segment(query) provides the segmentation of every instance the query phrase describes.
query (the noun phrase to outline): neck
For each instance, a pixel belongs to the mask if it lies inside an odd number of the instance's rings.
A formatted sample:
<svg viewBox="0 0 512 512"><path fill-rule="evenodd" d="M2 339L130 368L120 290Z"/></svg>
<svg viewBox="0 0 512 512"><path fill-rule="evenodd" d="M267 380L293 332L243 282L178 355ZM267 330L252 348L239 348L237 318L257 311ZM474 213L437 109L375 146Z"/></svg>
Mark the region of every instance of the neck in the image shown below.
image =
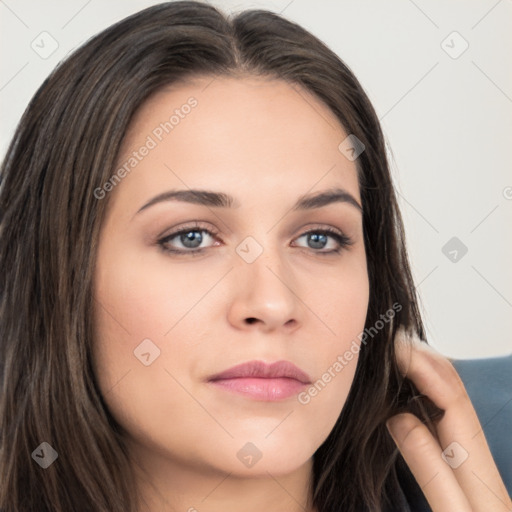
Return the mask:
<svg viewBox="0 0 512 512"><path fill-rule="evenodd" d="M263 511L268 512L317 512L311 503L312 458L308 460L305 464L290 473L277 475L267 471L250 477L222 471L217 468L180 461L173 461L159 455L145 453L145 458L135 457L135 471L140 497L138 512L169 512L173 511L200 512L259 512Z"/></svg>

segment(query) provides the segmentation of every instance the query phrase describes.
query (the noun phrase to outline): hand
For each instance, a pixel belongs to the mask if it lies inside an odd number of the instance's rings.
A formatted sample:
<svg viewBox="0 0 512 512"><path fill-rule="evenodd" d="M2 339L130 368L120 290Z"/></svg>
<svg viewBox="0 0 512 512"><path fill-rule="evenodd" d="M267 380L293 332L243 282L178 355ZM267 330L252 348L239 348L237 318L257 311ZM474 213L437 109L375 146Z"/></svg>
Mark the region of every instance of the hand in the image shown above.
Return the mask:
<svg viewBox="0 0 512 512"><path fill-rule="evenodd" d="M512 512L512 502L495 464L476 413L471 403L462 381L450 361L418 338L408 338L402 328L395 339L395 344L400 371L415 384L418 390L444 411L444 415L435 425L437 439L415 415L408 413L396 415L387 422L388 429L416 480L420 486L433 512Z"/></svg>

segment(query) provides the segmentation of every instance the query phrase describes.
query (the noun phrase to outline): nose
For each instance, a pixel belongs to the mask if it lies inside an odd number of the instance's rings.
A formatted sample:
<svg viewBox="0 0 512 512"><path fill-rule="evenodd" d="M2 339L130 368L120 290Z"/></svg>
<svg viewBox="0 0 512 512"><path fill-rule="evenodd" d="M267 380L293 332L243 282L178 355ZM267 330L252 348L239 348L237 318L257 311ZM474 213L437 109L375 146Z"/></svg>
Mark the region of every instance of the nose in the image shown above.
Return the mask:
<svg viewBox="0 0 512 512"><path fill-rule="evenodd" d="M261 255L250 264L241 259L237 261L236 268L231 277L233 285L233 292L228 313L228 320L235 327L242 330L257 329L267 332L282 329L290 332L296 329L300 324L301 301L296 289L297 285L293 278L292 272L287 269L277 251L271 252L265 249Z"/></svg>

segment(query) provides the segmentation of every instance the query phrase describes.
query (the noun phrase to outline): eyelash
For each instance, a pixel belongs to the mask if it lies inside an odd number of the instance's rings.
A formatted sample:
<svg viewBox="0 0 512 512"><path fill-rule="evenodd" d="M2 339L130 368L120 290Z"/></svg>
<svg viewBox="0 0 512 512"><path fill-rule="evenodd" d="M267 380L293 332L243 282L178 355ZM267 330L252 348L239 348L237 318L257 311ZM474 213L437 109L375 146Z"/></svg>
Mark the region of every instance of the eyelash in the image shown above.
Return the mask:
<svg viewBox="0 0 512 512"><path fill-rule="evenodd" d="M207 229L197 224L195 225L185 227L166 236L158 240L157 243L164 252L179 255L184 255L186 254L194 256L199 255L204 252L205 248L185 250L177 249L170 249L166 244L171 240L183 234L194 232L206 233L214 238L218 238L218 233L214 230ZM326 256L327 255L333 255L341 253L342 250L354 243L352 239L346 235L332 228L315 228L301 234L296 238L300 238L311 233L327 235L335 239L338 244L338 248L327 251L310 249L315 253ZM302 247L302 249L308 249L303 247Z"/></svg>

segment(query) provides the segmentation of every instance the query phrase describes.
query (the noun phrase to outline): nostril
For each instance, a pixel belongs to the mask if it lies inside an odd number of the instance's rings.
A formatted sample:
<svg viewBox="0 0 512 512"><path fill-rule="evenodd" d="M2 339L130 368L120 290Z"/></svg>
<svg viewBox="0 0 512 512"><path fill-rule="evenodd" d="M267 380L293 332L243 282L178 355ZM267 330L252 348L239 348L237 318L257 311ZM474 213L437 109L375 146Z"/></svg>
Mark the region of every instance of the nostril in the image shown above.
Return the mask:
<svg viewBox="0 0 512 512"><path fill-rule="evenodd" d="M252 324L257 321L257 319L252 317L251 318L247 318L246 321L247 323Z"/></svg>

